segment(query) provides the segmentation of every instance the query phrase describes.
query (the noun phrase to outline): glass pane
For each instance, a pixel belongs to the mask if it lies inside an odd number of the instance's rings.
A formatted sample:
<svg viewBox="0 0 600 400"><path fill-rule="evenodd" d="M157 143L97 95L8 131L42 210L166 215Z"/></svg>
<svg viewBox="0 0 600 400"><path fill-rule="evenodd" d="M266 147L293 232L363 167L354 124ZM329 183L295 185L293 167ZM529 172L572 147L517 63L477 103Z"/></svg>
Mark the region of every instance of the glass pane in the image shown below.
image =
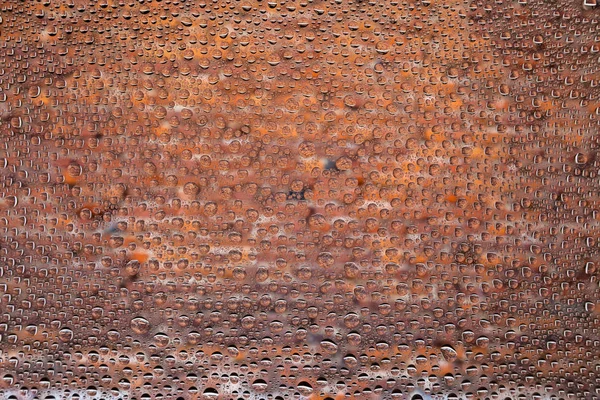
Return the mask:
<svg viewBox="0 0 600 400"><path fill-rule="evenodd" d="M595 399L599 398L598 223L600 9L595 0L442 1L438 0L248 0L4 0L0 6L0 399L246 399L250 400L435 399Z"/></svg>

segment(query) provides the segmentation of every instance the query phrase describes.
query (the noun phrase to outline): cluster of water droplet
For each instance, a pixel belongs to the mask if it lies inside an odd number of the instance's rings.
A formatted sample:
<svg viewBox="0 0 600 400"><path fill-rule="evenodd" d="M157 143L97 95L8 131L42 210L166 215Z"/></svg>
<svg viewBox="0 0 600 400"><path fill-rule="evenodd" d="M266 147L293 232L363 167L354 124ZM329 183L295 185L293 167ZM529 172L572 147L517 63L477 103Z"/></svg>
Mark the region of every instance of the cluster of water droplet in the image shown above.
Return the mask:
<svg viewBox="0 0 600 400"><path fill-rule="evenodd" d="M600 14L595 2L553 1L355 1L9 0L0 3L0 395L10 399L108 398L147 399L589 399L600 397L598 370L598 191Z"/></svg>

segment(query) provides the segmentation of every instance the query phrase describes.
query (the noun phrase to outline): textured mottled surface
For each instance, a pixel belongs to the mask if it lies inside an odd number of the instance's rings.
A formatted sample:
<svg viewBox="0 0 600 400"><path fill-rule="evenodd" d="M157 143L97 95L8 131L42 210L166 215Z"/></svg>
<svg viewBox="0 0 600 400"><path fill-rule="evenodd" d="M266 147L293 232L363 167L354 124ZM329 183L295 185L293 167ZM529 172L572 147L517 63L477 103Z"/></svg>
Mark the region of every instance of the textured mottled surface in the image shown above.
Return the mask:
<svg viewBox="0 0 600 400"><path fill-rule="evenodd" d="M595 0L397 1L262 1L4 0L0 10L0 399L116 398L135 399L600 399L599 245L600 11Z"/></svg>

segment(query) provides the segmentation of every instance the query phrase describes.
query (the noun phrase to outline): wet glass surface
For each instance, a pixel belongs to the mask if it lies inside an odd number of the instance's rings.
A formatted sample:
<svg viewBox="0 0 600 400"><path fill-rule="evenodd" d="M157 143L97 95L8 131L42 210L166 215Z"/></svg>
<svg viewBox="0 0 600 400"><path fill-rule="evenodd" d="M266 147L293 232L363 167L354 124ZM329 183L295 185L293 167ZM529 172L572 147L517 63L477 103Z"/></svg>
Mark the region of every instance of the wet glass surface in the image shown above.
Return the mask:
<svg viewBox="0 0 600 400"><path fill-rule="evenodd" d="M331 399L596 399L600 397L598 277L600 77L600 9L595 0L395 1L350 1L4 0L0 10L0 399Z"/></svg>

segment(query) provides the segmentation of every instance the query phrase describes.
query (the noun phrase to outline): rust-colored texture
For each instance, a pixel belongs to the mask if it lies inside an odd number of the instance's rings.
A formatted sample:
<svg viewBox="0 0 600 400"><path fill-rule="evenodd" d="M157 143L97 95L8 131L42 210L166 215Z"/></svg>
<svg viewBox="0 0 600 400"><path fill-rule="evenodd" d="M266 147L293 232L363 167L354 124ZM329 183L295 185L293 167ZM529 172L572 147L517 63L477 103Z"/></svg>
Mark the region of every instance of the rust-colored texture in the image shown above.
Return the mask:
<svg viewBox="0 0 600 400"><path fill-rule="evenodd" d="M600 9L595 0L418 0L247 0L3 0L0 7L0 399L242 399L246 400L439 399L600 399L599 245Z"/></svg>

